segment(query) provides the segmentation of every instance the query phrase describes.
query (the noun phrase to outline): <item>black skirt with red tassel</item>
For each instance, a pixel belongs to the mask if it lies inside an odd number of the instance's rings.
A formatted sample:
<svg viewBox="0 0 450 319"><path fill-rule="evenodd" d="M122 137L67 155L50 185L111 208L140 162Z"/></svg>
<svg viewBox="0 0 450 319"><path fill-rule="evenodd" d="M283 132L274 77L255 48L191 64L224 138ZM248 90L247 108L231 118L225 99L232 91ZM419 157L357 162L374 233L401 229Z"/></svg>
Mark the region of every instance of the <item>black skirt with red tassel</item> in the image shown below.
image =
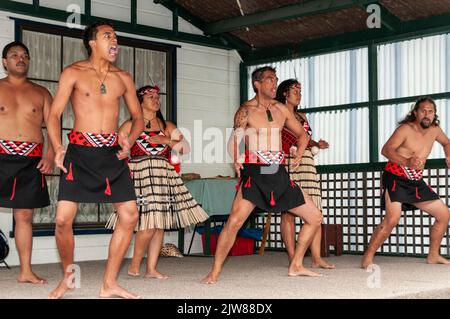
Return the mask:
<svg viewBox="0 0 450 319"><path fill-rule="evenodd" d="M45 176L36 168L42 157L2 154L0 154L0 207L29 209L40 208L50 205L48 190Z"/></svg>
<svg viewBox="0 0 450 319"><path fill-rule="evenodd" d="M305 202L301 189L295 182L291 181L287 172L283 165L279 165L243 164L243 170L241 170L241 177L240 182L243 198L255 204L259 210L267 212L277 212L288 211L293 208L303 205Z"/></svg>
<svg viewBox="0 0 450 319"><path fill-rule="evenodd" d="M68 173L61 172L58 200L64 200L81 203L115 203L136 200L135 190L131 176L131 173L126 160L119 160L116 153L121 149L118 145L99 147L94 147L75 144L69 144L64 161L64 165Z"/></svg>
<svg viewBox="0 0 450 319"><path fill-rule="evenodd" d="M391 202L398 202L402 203L402 210L414 210L418 209L413 205L416 203L440 199L439 195L428 185L421 179L417 180L407 179L384 170L382 177L382 188L381 207L384 211L386 207L385 198L385 192L388 191Z"/></svg>

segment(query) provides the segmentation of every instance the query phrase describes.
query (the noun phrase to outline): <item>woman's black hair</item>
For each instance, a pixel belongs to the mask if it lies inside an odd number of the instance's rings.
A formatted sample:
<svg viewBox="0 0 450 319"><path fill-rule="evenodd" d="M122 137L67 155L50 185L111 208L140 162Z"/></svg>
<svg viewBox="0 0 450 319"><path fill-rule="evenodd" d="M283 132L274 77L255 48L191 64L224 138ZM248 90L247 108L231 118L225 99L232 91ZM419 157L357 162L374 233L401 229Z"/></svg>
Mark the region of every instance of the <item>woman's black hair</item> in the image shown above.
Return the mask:
<svg viewBox="0 0 450 319"><path fill-rule="evenodd" d="M150 89L154 89L158 91L159 93L159 87L155 86L148 85L140 88L136 91L137 97L140 103L142 104L144 95L143 94L144 91ZM160 110L159 109L156 113L156 117L161 120L161 121L163 125L163 130L167 129L166 128L166 122Z"/></svg>
<svg viewBox="0 0 450 319"><path fill-rule="evenodd" d="M279 102L285 104L286 102L286 95L289 90L289 88L293 85L299 84L299 81L295 79L289 79L280 83L280 85L278 86L275 99Z"/></svg>

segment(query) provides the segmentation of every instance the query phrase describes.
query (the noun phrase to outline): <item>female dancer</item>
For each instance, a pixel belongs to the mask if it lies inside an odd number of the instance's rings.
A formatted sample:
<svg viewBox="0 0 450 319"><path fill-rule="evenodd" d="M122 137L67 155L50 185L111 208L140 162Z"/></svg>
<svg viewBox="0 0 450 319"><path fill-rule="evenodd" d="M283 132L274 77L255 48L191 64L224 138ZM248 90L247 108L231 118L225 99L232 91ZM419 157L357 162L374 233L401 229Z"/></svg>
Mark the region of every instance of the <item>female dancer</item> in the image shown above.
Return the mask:
<svg viewBox="0 0 450 319"><path fill-rule="evenodd" d="M143 110L145 125L144 131L136 141L131 150L131 159L129 163L134 183L140 216L136 229L136 235L132 260L128 270L129 276L139 276L141 261L147 252L147 264L145 277L150 278L166 279L168 276L157 271L157 263L163 241L164 229L176 229L199 223L207 219L208 215L193 198L179 176L179 164L172 159L176 156L171 156L171 149L182 154L187 152L189 146L175 125L169 121L165 121L160 110L159 88L155 86L145 86L136 91ZM120 133L128 135L132 123L128 120L120 127ZM117 215L113 213L106 227L113 228L117 220Z"/></svg>
<svg viewBox="0 0 450 319"><path fill-rule="evenodd" d="M297 183L304 191L308 193L314 203L320 210L322 209L320 184L317 177L317 173L311 148L315 146L321 149L325 149L329 147L328 143L324 140L314 141L311 138L308 146L305 150L300 165L293 169L289 164L292 157L288 156L288 163L287 167L291 180ZM301 85L296 79L290 79L282 82L277 89L276 99L283 104L293 113L310 137L312 136L312 131L304 113L297 112L297 109L300 104L301 98ZM288 254L289 262L293 258L295 247L295 216L286 212L281 215L281 234ZM312 267L315 268L334 269L335 266L326 262L320 255L321 237L321 230L319 227L311 243ZM283 149L287 155L290 155L290 149L296 142L296 136L285 127L282 132L282 137Z"/></svg>

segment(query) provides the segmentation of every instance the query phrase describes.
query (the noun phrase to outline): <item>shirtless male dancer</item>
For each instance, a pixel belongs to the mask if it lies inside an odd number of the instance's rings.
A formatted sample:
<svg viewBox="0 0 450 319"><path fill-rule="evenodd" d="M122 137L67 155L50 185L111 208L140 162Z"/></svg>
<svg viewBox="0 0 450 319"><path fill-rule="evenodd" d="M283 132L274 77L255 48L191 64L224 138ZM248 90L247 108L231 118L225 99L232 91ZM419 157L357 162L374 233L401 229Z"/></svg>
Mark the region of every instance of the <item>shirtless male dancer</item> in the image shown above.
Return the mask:
<svg viewBox="0 0 450 319"><path fill-rule="evenodd" d="M208 284L213 284L218 280L224 261L235 241L237 233L249 215L255 207L267 212L276 212L287 211L301 217L305 222L299 234L294 256L288 267L288 276L321 276L303 267L303 260L306 250L310 245L316 231L320 226L322 219L322 214L307 194L303 192L297 184L289 179L289 175L283 165L284 161L284 153L282 149L281 134L283 126L287 126L298 137L297 150L292 166L298 166L308 142L308 138L305 131L293 115L284 105L274 100L277 87L277 79L275 69L268 67L263 67L255 70L252 74L252 83L256 96L239 107L234 117L234 129L228 144L228 150L234 161L234 166L239 178L238 189L232 207L230 215L218 239L216 252L212 269L202 282ZM239 154L239 145L243 138L245 143L245 154Z"/></svg>
<svg viewBox="0 0 450 319"><path fill-rule="evenodd" d="M54 152L49 142L46 156L42 159L44 139L41 126L46 122L50 109L52 98L47 89L26 79L30 62L29 50L23 43L16 41L8 44L4 48L2 54L2 60L7 76L0 81L0 207L12 208L15 222L15 243L18 251L20 262L20 272L16 281L23 283L43 284L47 281L37 276L31 269L33 208L47 207L50 203L46 180L44 174L50 174L53 170Z"/></svg>
<svg viewBox="0 0 450 319"><path fill-rule="evenodd" d="M450 213L447 206L431 188L422 180L422 175L425 164L435 141L439 142L444 148L447 166L450 167L450 141L439 125L435 102L430 98L425 97L418 100L412 110L400 124L383 147L381 153L389 160L382 175L382 196L381 200L382 208L386 210L385 218L375 230L362 260L361 267L366 268L373 264L374 255L378 249L390 235L392 230L398 223L401 216L402 209L419 209L428 213L436 219L431 231L431 240L427 263L432 264L450 264L450 262L440 255L440 245L443 237L448 228Z"/></svg>
<svg viewBox="0 0 450 319"><path fill-rule="evenodd" d="M129 156L131 146L144 129L143 117L131 75L113 65L118 53L117 36L111 24L101 21L88 26L84 33L84 44L88 52L89 58L70 65L62 72L58 88L49 117L49 134L55 150L55 163L62 171L60 180L58 202L56 217L56 240L64 272L64 277L55 290L50 293L49 298L61 298L71 286L68 280L72 274L67 268L74 263L74 240L72 225L77 211L78 203L113 203L119 219L110 242L108 258L102 286L100 290L100 297L140 298L117 285L117 277L121 263L130 244L138 215L135 192L128 165L124 159ZM69 145L66 151L62 144L60 118L70 98L74 114L74 126L69 135ZM119 99L123 96L132 119L131 131L128 137L118 135Z"/></svg>

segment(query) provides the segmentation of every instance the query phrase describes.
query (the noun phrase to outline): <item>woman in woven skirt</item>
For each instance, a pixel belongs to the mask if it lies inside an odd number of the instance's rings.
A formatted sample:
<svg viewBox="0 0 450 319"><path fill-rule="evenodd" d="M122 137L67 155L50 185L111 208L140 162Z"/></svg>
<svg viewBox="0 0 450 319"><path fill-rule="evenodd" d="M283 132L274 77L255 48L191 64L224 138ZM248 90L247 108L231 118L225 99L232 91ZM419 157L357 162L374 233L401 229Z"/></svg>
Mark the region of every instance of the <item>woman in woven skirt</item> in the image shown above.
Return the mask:
<svg viewBox="0 0 450 319"><path fill-rule="evenodd" d="M322 211L321 194L321 190L318 178L313 155L311 148L315 146L321 149L325 149L329 146L327 142L321 139L317 142L310 139L309 145L305 150L300 165L293 170L290 164L292 158L290 155L291 149L296 143L296 136L286 128L283 128L282 135L283 150L287 155L287 163L286 167L291 179L298 184L304 191L308 193L315 205ZM310 127L305 114L297 112L297 109L300 104L301 98L301 85L297 80L293 79L282 81L277 90L276 99L280 102L286 105L289 110L293 113L310 137L312 136L312 131ZM295 216L285 211L281 216L281 234L288 254L289 262L293 258L295 247ZM321 229L319 228L316 233L310 246L312 258L312 268L334 269L335 266L325 261L321 256Z"/></svg>
<svg viewBox="0 0 450 319"><path fill-rule="evenodd" d="M175 125L169 121L165 121L160 110L159 88L155 86L145 86L136 91L143 110L145 129L131 148L131 159L129 163L134 183L140 216L136 229L136 234L133 257L128 270L129 276L140 276L140 266L143 258L147 252L147 264L145 277L152 278L165 279L169 277L155 270L162 245L165 229L178 229L199 223L207 219L208 215L193 198L179 176L179 161L174 161L175 156L171 156L171 150L184 154L188 151L189 146ZM131 127L131 122L127 121L120 127L120 133L128 135ZM114 212L107 224L107 228L114 228L118 217Z"/></svg>

